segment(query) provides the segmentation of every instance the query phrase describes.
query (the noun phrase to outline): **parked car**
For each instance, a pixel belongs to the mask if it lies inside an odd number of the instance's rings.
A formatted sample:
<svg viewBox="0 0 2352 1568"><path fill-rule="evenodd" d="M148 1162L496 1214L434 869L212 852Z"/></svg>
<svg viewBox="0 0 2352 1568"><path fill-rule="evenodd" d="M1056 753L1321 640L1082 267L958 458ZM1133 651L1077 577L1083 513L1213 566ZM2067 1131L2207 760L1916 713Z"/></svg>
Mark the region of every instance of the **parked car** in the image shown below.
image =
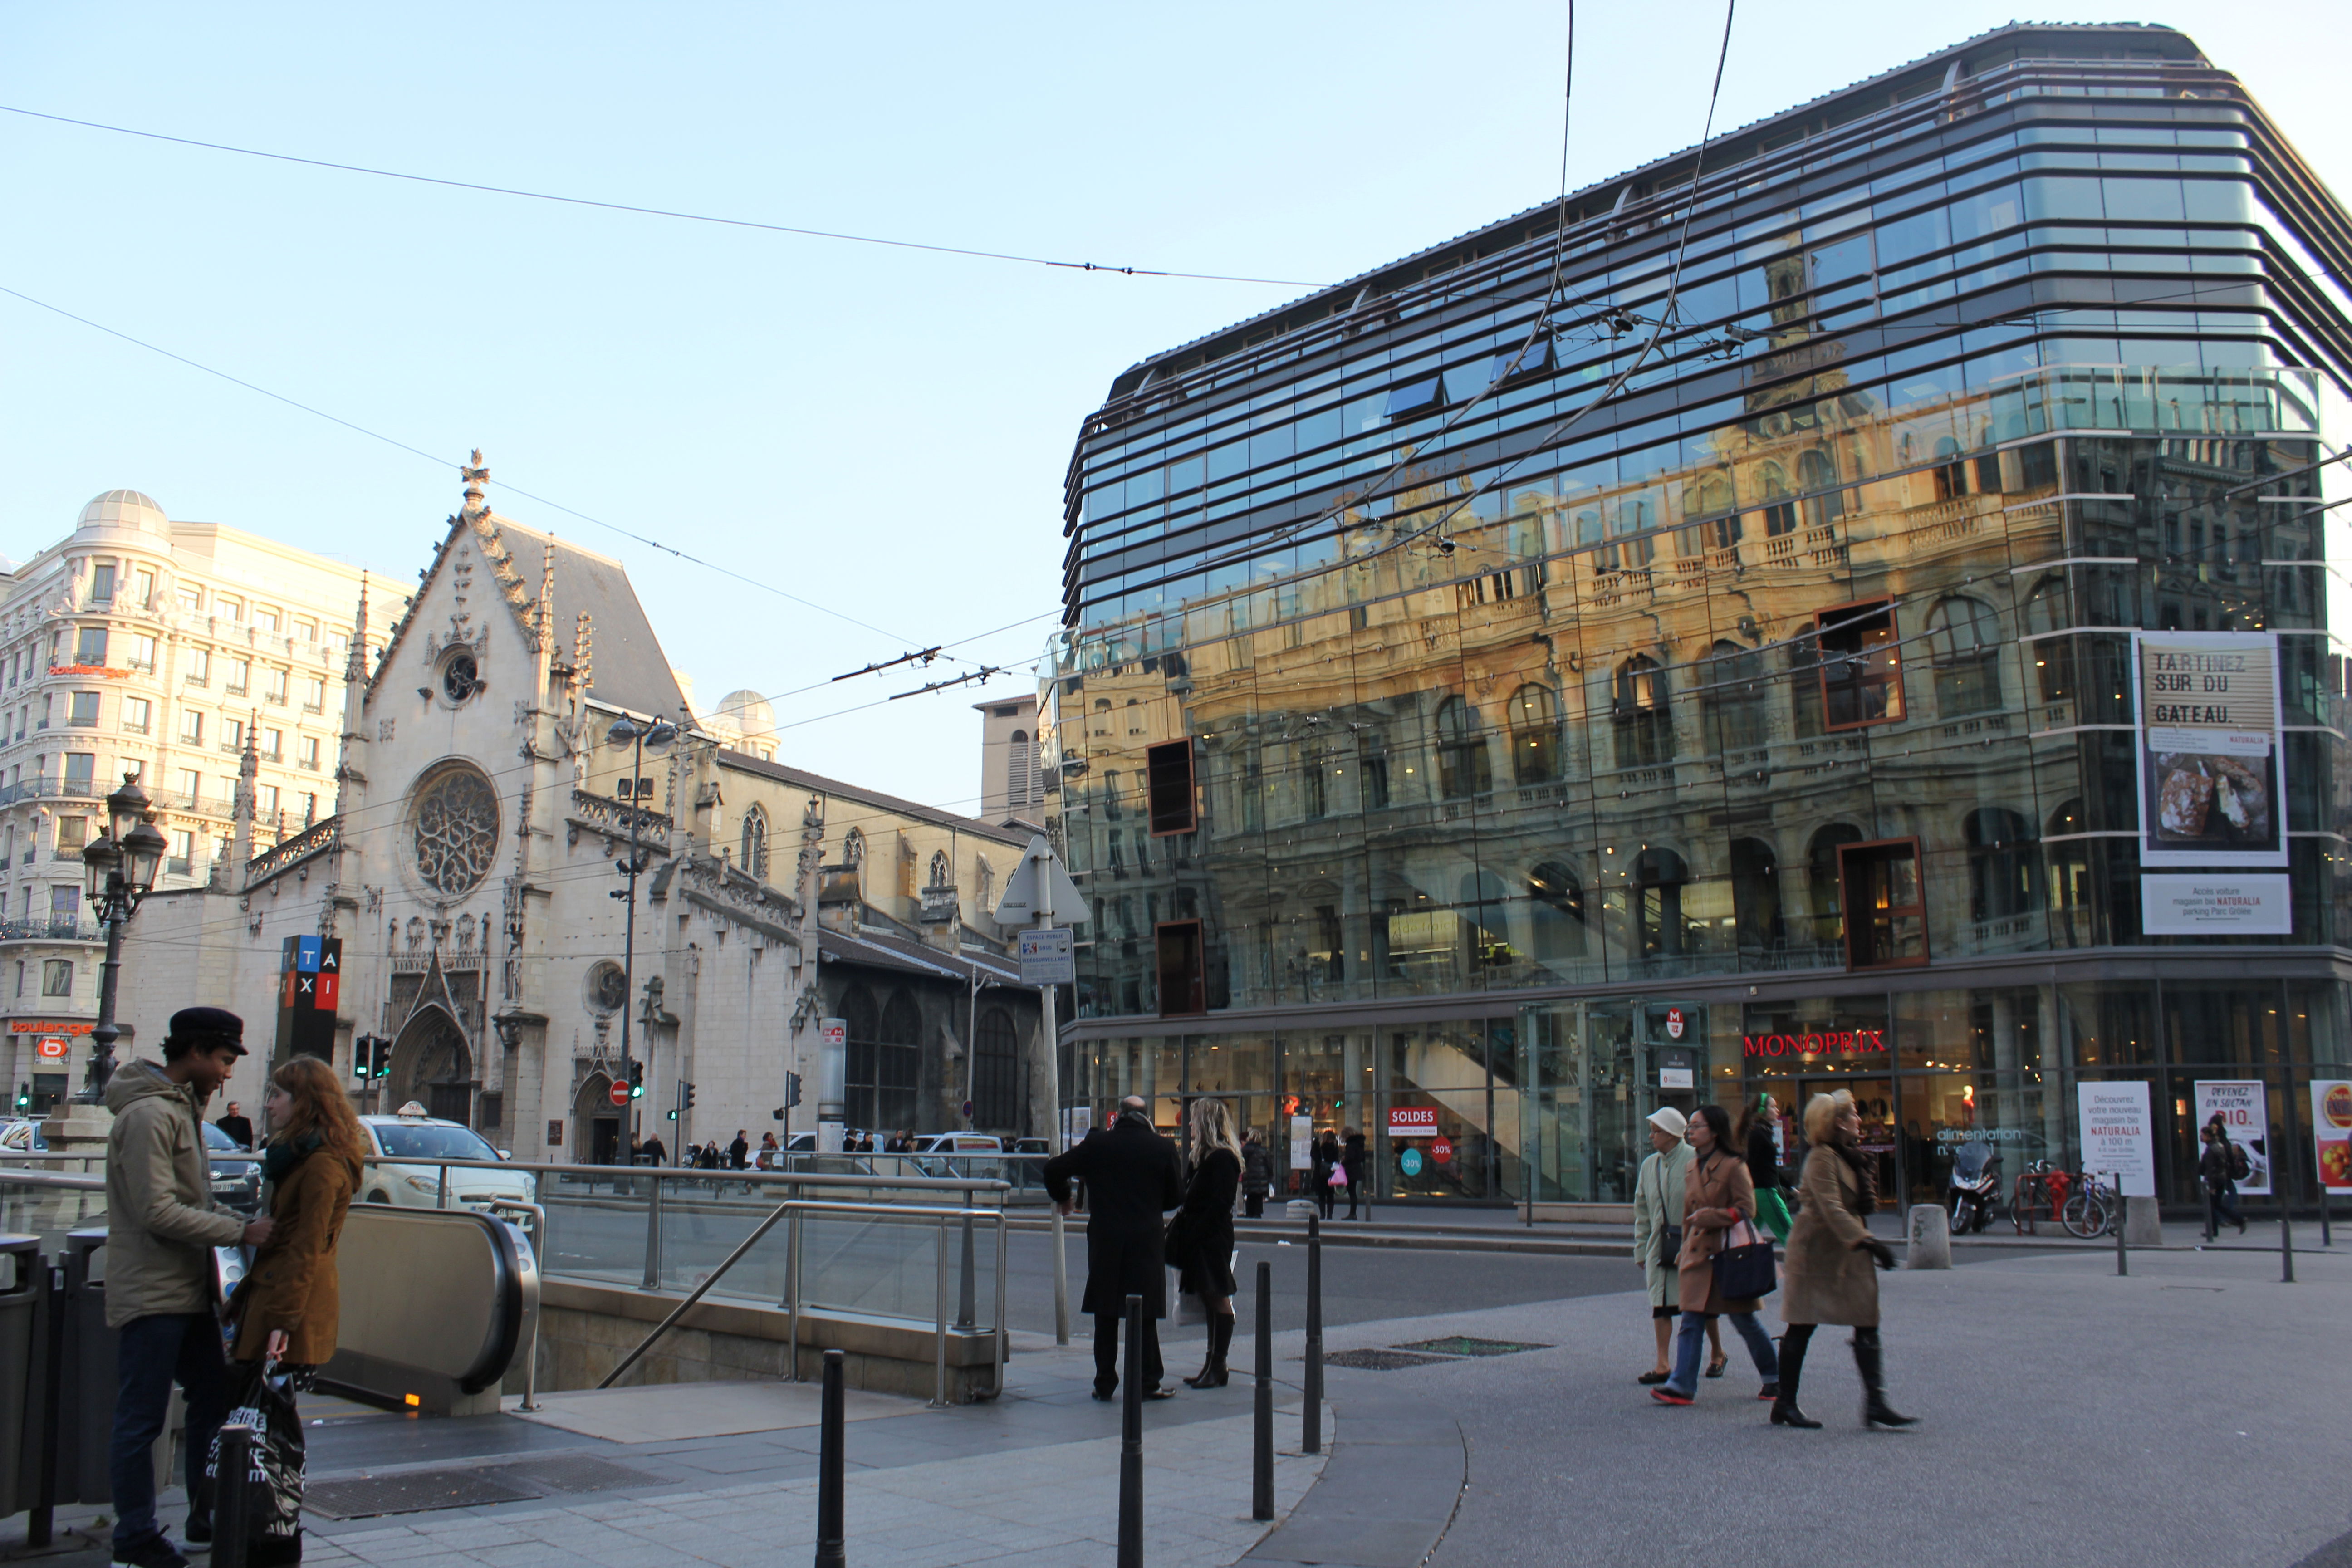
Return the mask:
<svg viewBox="0 0 2352 1568"><path fill-rule="evenodd" d="M210 1187L215 1204L249 1215L257 1210L260 1201L262 1162L212 1122L202 1123L204 1140L211 1168Z"/></svg>
<svg viewBox="0 0 2352 1568"><path fill-rule="evenodd" d="M447 1159L497 1163L506 1158L478 1133L457 1122L430 1117L413 1101L393 1115L369 1115L359 1118L376 1156L363 1174L359 1202L425 1208L439 1207L443 1166L406 1163ZM454 1167L446 1168L449 1205L488 1212L493 1199L536 1202L536 1183L530 1172Z"/></svg>
<svg viewBox="0 0 2352 1568"><path fill-rule="evenodd" d="M919 1153L1000 1153L1005 1151L1003 1140L994 1135L961 1131L918 1136L913 1152Z"/></svg>
<svg viewBox="0 0 2352 1568"><path fill-rule="evenodd" d="M37 1118L14 1120L0 1133L0 1152L23 1153L46 1151L48 1146L42 1133L43 1121Z"/></svg>

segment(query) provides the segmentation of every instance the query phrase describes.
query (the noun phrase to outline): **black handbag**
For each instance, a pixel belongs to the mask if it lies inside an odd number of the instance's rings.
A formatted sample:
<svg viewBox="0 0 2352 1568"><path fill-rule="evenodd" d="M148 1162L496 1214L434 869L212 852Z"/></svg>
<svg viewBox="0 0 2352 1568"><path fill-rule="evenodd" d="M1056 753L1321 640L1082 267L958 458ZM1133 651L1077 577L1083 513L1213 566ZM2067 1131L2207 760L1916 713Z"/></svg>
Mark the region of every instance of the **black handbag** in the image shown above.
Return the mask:
<svg viewBox="0 0 2352 1568"><path fill-rule="evenodd" d="M1662 1226L1659 1235L1659 1243L1656 1260L1659 1267L1671 1270L1676 1268L1684 1237L1683 1226Z"/></svg>
<svg viewBox="0 0 2352 1568"><path fill-rule="evenodd" d="M1777 1269L1771 1238L1745 1219L1726 1233L1726 1245L1713 1258L1717 1295L1724 1300L1745 1300L1761 1298L1777 1289ZM1731 1243L1744 1226L1750 1240L1736 1246Z"/></svg>

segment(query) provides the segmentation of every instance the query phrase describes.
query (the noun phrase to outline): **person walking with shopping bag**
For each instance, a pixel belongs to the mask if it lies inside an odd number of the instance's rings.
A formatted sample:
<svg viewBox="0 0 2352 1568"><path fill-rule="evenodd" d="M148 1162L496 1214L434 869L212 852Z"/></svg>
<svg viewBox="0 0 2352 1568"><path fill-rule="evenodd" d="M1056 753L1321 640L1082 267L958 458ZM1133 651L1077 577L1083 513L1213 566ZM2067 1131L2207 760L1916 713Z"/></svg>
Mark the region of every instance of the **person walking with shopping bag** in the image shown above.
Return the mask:
<svg viewBox="0 0 2352 1568"><path fill-rule="evenodd" d="M248 1568L272 1568L299 1561L303 1430L292 1394L336 1352L340 1314L338 1246L350 1205L362 1177L367 1142L339 1079L325 1061L296 1055L272 1072L264 1103L268 1136L262 1171L274 1232L257 1252L224 1313L236 1332L232 1355L244 1377L239 1405L254 1415L263 1473L270 1482L248 1532Z"/></svg>
<svg viewBox="0 0 2352 1568"><path fill-rule="evenodd" d="M1227 1355L1234 1328L1233 1259L1235 1243L1232 1211L1243 1172L1242 1153L1235 1143L1233 1116L1223 1100L1194 1100L1187 1121L1194 1166L1181 1205L1167 1229L1166 1254L1169 1264L1179 1270L1181 1291L1197 1297L1208 1319L1207 1357L1201 1373L1181 1381L1200 1390L1227 1385Z"/></svg>
<svg viewBox="0 0 2352 1568"><path fill-rule="evenodd" d="M1265 1141L1255 1132L1247 1132L1242 1146L1243 1175L1242 1190L1244 1194L1245 1217L1262 1218L1265 1200L1273 1186L1273 1160Z"/></svg>
<svg viewBox="0 0 2352 1568"><path fill-rule="evenodd" d="M1779 1142L1773 1135L1778 1111L1769 1092L1760 1092L1743 1114L1737 1134L1737 1144L1744 1152L1755 1193L1758 1222L1780 1243L1786 1244L1790 1231L1791 1217L1782 1193L1789 1184L1780 1159Z"/></svg>
<svg viewBox="0 0 2352 1568"><path fill-rule="evenodd" d="M1667 1381L1651 1391L1654 1400L1671 1406L1694 1404L1706 1325L1727 1314L1748 1348L1762 1384L1759 1398L1777 1398L1779 1369L1773 1343L1756 1320L1761 1291L1772 1289L1769 1263L1759 1290L1735 1295L1727 1290L1717 1259L1734 1247L1735 1229L1754 1237L1754 1194L1746 1162L1731 1146L1730 1119L1721 1106L1700 1105L1689 1119L1687 1136L1695 1155L1685 1173L1683 1246L1676 1263L1680 1313L1675 1368Z"/></svg>
<svg viewBox="0 0 2352 1568"><path fill-rule="evenodd" d="M1875 1205L1874 1159L1859 1152L1861 1127L1852 1094L1843 1089L1808 1100L1803 1116L1810 1149L1800 1187L1801 1205L1790 1236L1781 1307L1786 1328L1781 1349L1780 1390L1769 1416L1773 1425L1818 1429L1822 1423L1806 1416L1797 1403L1807 1350L1816 1325L1852 1326L1853 1356L1864 1388L1863 1416L1865 1426L1901 1427L1916 1420L1895 1412L1885 1397L1876 1271L1894 1267L1893 1249L1870 1234L1864 1222Z"/></svg>

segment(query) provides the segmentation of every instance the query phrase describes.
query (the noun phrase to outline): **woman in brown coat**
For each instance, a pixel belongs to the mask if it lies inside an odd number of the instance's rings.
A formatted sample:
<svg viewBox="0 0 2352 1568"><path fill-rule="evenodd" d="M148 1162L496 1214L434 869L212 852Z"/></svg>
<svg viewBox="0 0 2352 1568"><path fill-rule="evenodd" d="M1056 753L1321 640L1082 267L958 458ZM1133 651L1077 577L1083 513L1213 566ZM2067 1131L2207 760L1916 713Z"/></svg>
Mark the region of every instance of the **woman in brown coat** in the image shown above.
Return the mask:
<svg viewBox="0 0 2352 1568"><path fill-rule="evenodd" d="M1811 1148L1800 1188L1801 1205L1789 1239L1782 1311L1788 1325L1782 1344L1779 1392L1770 1415L1772 1424L1819 1428L1796 1405L1803 1363L1815 1325L1826 1323L1853 1327L1853 1352L1865 1391L1864 1425L1897 1428L1914 1421L1895 1412L1885 1400L1876 1269L1893 1267L1892 1250L1870 1234L1864 1222L1875 1203L1874 1163L1859 1152L1860 1122L1851 1093L1841 1090L1809 1100L1803 1117Z"/></svg>
<svg viewBox="0 0 2352 1568"><path fill-rule="evenodd" d="M271 1130L263 1163L274 1233L258 1250L230 1303L229 1316L237 1328L233 1357L248 1362L266 1357L290 1370L315 1368L330 1360L335 1352L339 1318L338 1240L362 1169L364 1135L331 1067L314 1057L296 1056L274 1070L264 1102Z"/></svg>
<svg viewBox="0 0 2352 1568"><path fill-rule="evenodd" d="M1675 1370L1667 1381L1651 1391L1654 1401L1683 1406L1693 1403L1706 1328L1718 1315L1727 1315L1748 1347L1763 1384L1759 1398L1777 1399L1779 1367L1772 1342L1756 1321L1759 1300L1724 1299L1717 1289L1714 1262L1732 1227L1755 1219L1754 1188L1745 1160L1732 1146L1729 1114L1718 1105L1703 1105L1691 1115L1686 1136L1696 1154L1686 1172L1683 1246L1677 1262L1680 1316Z"/></svg>

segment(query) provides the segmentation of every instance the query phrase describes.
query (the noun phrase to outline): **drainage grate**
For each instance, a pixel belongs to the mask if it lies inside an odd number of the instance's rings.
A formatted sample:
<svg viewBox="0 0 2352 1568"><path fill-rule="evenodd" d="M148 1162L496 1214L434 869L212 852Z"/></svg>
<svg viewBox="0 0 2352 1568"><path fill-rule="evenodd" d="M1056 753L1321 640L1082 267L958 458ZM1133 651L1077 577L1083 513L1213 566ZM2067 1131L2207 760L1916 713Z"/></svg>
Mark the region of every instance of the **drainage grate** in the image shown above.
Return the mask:
<svg viewBox="0 0 2352 1568"><path fill-rule="evenodd" d="M530 1460L496 1467L489 1473L512 1484L572 1493L612 1490L657 1484L659 1478L632 1468L589 1456L572 1455Z"/></svg>
<svg viewBox="0 0 2352 1568"><path fill-rule="evenodd" d="M313 1481L306 1486L303 1501L307 1509L327 1517L342 1520L471 1507L536 1499L543 1495L477 1469L451 1468Z"/></svg>
<svg viewBox="0 0 2352 1568"><path fill-rule="evenodd" d="M1549 1344L1528 1342L1511 1342L1457 1335L1406 1343L1395 1348L1410 1352L1427 1352L1444 1356L1485 1357L1504 1355L1538 1349L1551 1348Z"/></svg>
<svg viewBox="0 0 2352 1568"><path fill-rule="evenodd" d="M1449 1358L1393 1350L1363 1349L1344 1351L1327 1354L1324 1358L1325 1365L1367 1370L1388 1371L1445 1363Z"/></svg>

